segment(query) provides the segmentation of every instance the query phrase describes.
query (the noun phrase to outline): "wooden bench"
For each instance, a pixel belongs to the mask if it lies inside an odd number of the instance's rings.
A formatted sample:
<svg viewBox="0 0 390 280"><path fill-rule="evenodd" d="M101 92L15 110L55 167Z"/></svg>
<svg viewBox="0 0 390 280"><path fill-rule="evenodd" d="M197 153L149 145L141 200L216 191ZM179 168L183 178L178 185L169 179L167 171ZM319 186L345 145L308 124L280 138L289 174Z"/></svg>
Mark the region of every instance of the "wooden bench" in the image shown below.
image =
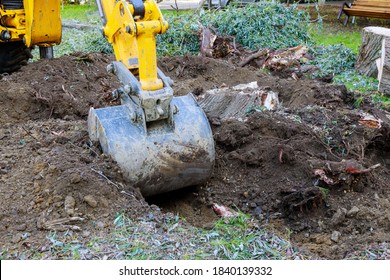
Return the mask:
<svg viewBox="0 0 390 280"><path fill-rule="evenodd" d="M342 5L338 15L339 20L343 13L346 17L344 24L345 26L348 22L351 15L352 17L352 23L354 23L356 16L374 18L390 19L390 0L386 1L387 0L382 0L378 1L374 0L356 0L352 3L344 2Z"/></svg>

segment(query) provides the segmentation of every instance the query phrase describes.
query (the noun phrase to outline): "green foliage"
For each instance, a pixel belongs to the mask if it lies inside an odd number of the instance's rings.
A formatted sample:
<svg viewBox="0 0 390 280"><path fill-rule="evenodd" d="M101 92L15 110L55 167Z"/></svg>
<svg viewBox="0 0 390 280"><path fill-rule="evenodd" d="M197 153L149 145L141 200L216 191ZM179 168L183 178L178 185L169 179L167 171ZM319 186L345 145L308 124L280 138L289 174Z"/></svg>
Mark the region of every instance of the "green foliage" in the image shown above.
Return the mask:
<svg viewBox="0 0 390 280"><path fill-rule="evenodd" d="M382 108L389 111L390 109L390 97L388 96L383 95L379 93L375 93L370 97L372 97L372 101L375 103L380 103Z"/></svg>
<svg viewBox="0 0 390 280"><path fill-rule="evenodd" d="M260 2L240 8L234 5L229 5L225 10L217 10L205 11L181 14L177 16L171 13L166 15L165 18L169 23L170 27L167 33L157 38L159 55L176 55L195 54L199 52L199 38L198 33L202 26L214 28L219 35L223 35L234 36L237 42L250 49L269 48L277 49L295 46L309 43L310 39L308 33L309 21L307 13L294 7L288 7L278 3Z"/></svg>
<svg viewBox="0 0 390 280"><path fill-rule="evenodd" d="M67 28L63 30L62 37L62 43L59 45L54 47L54 52L56 57L76 52L91 52L112 53L112 47L102 35L98 29L83 30L73 29L67 29Z"/></svg>
<svg viewBox="0 0 390 280"><path fill-rule="evenodd" d="M250 49L269 48L276 49L290 47L308 43L310 39L308 34L309 20L307 13L298 9L294 6L290 7L277 3L263 2L247 5L243 8L239 8L233 5L229 5L225 10L205 13L202 17L203 21L203 25L208 26L209 25L215 27L221 35L227 35L234 36L237 42Z"/></svg>
<svg viewBox="0 0 390 280"><path fill-rule="evenodd" d="M326 200L330 192L330 190L326 188L319 187L319 189L321 193L323 199Z"/></svg>
<svg viewBox="0 0 390 280"><path fill-rule="evenodd" d="M353 69L352 69L339 74L335 76L333 82L340 85L343 84L346 86L349 91L358 92L372 92L377 91L378 87L378 80L374 78L360 75Z"/></svg>
<svg viewBox="0 0 390 280"><path fill-rule="evenodd" d="M157 36L157 51L159 56L170 56L179 55L194 54L198 53L200 49L199 44L199 40L198 31L201 26L199 23L199 16L196 12L191 14L186 14L177 16L170 14L165 17L169 24L169 29L165 34Z"/></svg>
<svg viewBox="0 0 390 280"><path fill-rule="evenodd" d="M325 46L318 46L311 48L311 52L315 58L309 63L318 67L319 71L314 74L315 77L321 77L330 75L334 76L353 69L355 63L356 57L352 50L340 44L335 45Z"/></svg>
<svg viewBox="0 0 390 280"><path fill-rule="evenodd" d="M216 258L221 259L237 260L254 259L285 259L286 257L285 252L289 251L293 254L293 250L289 242L276 236L271 236L265 231L258 228L250 216L240 213L235 217L219 220L211 231L205 233L207 239L214 248L213 253Z"/></svg>

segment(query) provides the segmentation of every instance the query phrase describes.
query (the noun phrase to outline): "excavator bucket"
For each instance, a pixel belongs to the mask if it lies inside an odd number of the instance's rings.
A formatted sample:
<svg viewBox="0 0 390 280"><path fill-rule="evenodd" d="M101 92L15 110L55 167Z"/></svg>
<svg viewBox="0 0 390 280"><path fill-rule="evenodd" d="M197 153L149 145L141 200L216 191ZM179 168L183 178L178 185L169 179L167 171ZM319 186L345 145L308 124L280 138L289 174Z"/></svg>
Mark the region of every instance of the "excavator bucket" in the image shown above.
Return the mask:
<svg viewBox="0 0 390 280"><path fill-rule="evenodd" d="M133 187L138 188L144 196L159 194L192 185L204 183L211 174L215 156L214 144L211 129L204 113L191 94L179 97L173 97L172 81L157 68L155 35L165 33L169 25L164 19L156 3L152 0L134 0L130 1L118 0L97 0L98 7L104 26L103 31L107 39L113 46L116 61L109 65L108 71L116 75L121 82L122 87L116 90L116 95L121 101L122 105L118 106L98 109L90 108L88 120L88 129L91 140L100 142L103 152L112 156L116 161L123 172L124 176Z"/></svg>
<svg viewBox="0 0 390 280"><path fill-rule="evenodd" d="M192 94L172 98L169 105L169 116L165 119L150 122L146 122L145 110L136 104L135 98L130 95L122 94L122 105L118 106L97 109L91 108L89 113L88 122L89 135L92 140L100 142L103 152L112 156L122 170L125 177L132 186L138 188L144 196L148 196L171 191L188 186L204 183L210 177L215 159L214 141L209 123L202 109L197 103ZM169 85L165 85L165 89L170 89ZM165 75L162 80L167 81ZM120 62L116 64L121 68Z"/></svg>

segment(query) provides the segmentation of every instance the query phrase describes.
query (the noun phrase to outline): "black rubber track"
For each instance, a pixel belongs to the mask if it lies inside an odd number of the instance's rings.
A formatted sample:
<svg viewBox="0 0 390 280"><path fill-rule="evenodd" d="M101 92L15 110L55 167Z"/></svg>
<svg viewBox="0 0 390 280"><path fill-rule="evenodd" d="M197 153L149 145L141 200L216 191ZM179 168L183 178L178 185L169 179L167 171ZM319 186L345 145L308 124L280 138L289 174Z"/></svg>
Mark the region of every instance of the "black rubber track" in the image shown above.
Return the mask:
<svg viewBox="0 0 390 280"><path fill-rule="evenodd" d="M5 73L11 73L20 70L21 66L26 65L28 60L32 58L31 51L24 45L22 41L15 42L0 42L0 74Z"/></svg>

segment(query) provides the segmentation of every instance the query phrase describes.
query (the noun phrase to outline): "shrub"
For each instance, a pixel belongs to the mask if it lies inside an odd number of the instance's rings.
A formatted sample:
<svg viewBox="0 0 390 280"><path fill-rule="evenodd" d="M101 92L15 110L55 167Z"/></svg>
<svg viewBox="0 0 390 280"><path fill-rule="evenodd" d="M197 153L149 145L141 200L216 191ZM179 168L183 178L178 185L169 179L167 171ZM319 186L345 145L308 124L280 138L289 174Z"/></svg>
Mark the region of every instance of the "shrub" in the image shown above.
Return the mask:
<svg viewBox="0 0 390 280"><path fill-rule="evenodd" d="M205 13L202 17L202 21L203 25L210 25L216 28L221 35L226 35L235 36L237 42L251 49L268 48L277 49L291 47L310 42L308 31L309 23L309 18L306 12L298 9L294 6L288 7L278 3L263 2L247 5L243 8L239 8L233 5L229 6L224 10L217 12L211 12Z"/></svg>
<svg viewBox="0 0 390 280"><path fill-rule="evenodd" d="M194 54L198 53L200 49L199 42L199 37L197 33L201 26L199 22L199 15L195 13L191 13L193 14L188 14L176 16L170 15L164 17L169 22L169 29L165 34L157 36L157 50L159 56L170 56L179 55Z"/></svg>
<svg viewBox="0 0 390 280"><path fill-rule="evenodd" d="M356 60L356 56L352 50L340 44L325 46L316 46L311 48L311 52L314 56L316 58L309 63L315 65L320 69L314 76L321 77L329 75L334 76L353 69Z"/></svg>
<svg viewBox="0 0 390 280"><path fill-rule="evenodd" d="M251 49L270 48L276 49L290 47L310 43L308 31L309 22L307 13L294 7L288 7L278 3L260 2L258 3L250 4L240 8L234 5L229 5L225 10L219 10L203 11L196 13L189 13L179 16L174 16L170 15L164 16L171 26L166 34L158 37L158 49L160 55L175 55L194 54L199 52L199 38L197 34L202 26L213 27L219 35L235 36L237 42L246 47Z"/></svg>

